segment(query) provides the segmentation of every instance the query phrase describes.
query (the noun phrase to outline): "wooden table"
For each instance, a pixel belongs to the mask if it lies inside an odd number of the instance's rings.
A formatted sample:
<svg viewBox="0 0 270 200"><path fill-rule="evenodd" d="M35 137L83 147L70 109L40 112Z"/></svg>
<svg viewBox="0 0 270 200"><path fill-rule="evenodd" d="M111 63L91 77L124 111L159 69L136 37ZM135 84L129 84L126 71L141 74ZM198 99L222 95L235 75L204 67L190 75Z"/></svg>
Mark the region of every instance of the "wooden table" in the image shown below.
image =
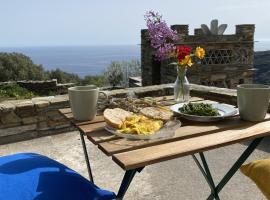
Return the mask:
<svg viewBox="0 0 270 200"><path fill-rule="evenodd" d="M264 121L257 123L249 122L240 120L238 116L218 122L212 123L198 123L188 121L181 119L183 126L177 129L173 137L146 141L140 140L134 141L121 138L111 134L104 129L105 122L103 116L99 114L93 121L78 122L74 120L70 108L58 110L77 127L80 133L84 152L89 174L90 180L93 180L90 164L84 139L84 135L103 152L108 156L111 156L113 161L126 171L117 195L117 199L123 199L124 196L133 178L137 172L141 172L145 166L184 156L191 155L198 166L204 177L209 185L211 193L207 199L220 199L218 194L258 145L264 137L270 135L270 117L268 113ZM253 140L245 151L241 154L239 158L217 185L214 182L205 157L202 152L248 140ZM172 97L166 97L166 104L173 104ZM204 100L194 97L190 101L204 101ZM158 97L157 101L164 101L164 97ZM201 161L195 156L197 152Z"/></svg>

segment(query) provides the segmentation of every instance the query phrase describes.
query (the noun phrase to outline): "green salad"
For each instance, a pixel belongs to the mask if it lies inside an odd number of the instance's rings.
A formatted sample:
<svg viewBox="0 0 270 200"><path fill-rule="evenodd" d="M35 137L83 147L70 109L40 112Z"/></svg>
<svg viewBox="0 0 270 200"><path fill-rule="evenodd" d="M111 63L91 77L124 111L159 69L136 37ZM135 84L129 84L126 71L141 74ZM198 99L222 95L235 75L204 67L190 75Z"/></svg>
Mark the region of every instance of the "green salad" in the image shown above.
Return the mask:
<svg viewBox="0 0 270 200"><path fill-rule="evenodd" d="M182 113L191 115L204 116L218 116L220 115L217 109L212 107L212 105L211 104L203 103L187 103L189 104L185 104L183 107L179 108L179 111Z"/></svg>

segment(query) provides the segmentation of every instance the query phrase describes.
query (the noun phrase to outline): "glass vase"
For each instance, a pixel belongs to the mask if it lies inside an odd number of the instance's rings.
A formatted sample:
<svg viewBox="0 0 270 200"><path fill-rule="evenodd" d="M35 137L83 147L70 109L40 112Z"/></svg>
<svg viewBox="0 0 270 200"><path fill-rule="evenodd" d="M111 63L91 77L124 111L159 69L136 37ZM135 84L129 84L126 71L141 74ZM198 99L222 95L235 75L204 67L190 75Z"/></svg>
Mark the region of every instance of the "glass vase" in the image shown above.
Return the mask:
<svg viewBox="0 0 270 200"><path fill-rule="evenodd" d="M177 76L176 80L174 84L174 97L177 103L189 102L190 92L190 85L188 80L186 76L186 71L187 71L186 67L182 66L177 66Z"/></svg>

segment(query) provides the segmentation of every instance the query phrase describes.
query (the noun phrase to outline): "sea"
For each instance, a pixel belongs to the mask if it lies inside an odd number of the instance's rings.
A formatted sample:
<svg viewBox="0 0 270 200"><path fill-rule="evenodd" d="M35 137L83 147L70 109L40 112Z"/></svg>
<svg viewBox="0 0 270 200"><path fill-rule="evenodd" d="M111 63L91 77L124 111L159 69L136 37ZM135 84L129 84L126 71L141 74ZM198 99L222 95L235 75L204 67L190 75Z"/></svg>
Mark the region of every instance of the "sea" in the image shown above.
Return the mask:
<svg viewBox="0 0 270 200"><path fill-rule="evenodd" d="M36 47L20 47L4 48L0 48L0 52L13 52L22 53L30 57L35 64L41 64L46 70L50 70L58 68L62 70L70 73L74 73L82 77L89 75L97 75L102 74L112 61L123 61L140 60L140 45L123 45L119 46L58 46Z"/></svg>
<svg viewBox="0 0 270 200"><path fill-rule="evenodd" d="M109 66L112 61L121 61L140 60L140 45L122 45L116 46L57 46L35 47L18 47L0 48L0 52L15 52L22 53L28 56L32 59L35 64L41 64L46 70L50 70L58 68L62 70L70 73L74 73L82 77L89 75L98 75L103 73L105 69ZM256 41L255 44L255 51L263 51L270 50L270 41Z"/></svg>

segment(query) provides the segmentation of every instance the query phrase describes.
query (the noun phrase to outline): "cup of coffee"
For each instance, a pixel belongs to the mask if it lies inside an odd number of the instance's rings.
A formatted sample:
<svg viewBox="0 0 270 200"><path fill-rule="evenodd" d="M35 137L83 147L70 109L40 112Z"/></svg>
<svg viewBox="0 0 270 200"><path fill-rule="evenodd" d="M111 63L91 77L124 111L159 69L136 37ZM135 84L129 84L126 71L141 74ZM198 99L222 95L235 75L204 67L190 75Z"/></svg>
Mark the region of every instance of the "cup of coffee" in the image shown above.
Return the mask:
<svg viewBox="0 0 270 200"><path fill-rule="evenodd" d="M68 89L70 104L74 119L80 121L92 120L95 118L97 111L97 107L98 99L101 92L104 95L106 99L108 98L106 93L99 91L98 87L94 85L90 85L86 86L77 86L69 88Z"/></svg>
<svg viewBox="0 0 270 200"><path fill-rule="evenodd" d="M243 84L237 86L237 100L239 111L240 116L243 120L252 121L262 121L265 117L268 109L270 97L270 86L258 84Z"/></svg>

